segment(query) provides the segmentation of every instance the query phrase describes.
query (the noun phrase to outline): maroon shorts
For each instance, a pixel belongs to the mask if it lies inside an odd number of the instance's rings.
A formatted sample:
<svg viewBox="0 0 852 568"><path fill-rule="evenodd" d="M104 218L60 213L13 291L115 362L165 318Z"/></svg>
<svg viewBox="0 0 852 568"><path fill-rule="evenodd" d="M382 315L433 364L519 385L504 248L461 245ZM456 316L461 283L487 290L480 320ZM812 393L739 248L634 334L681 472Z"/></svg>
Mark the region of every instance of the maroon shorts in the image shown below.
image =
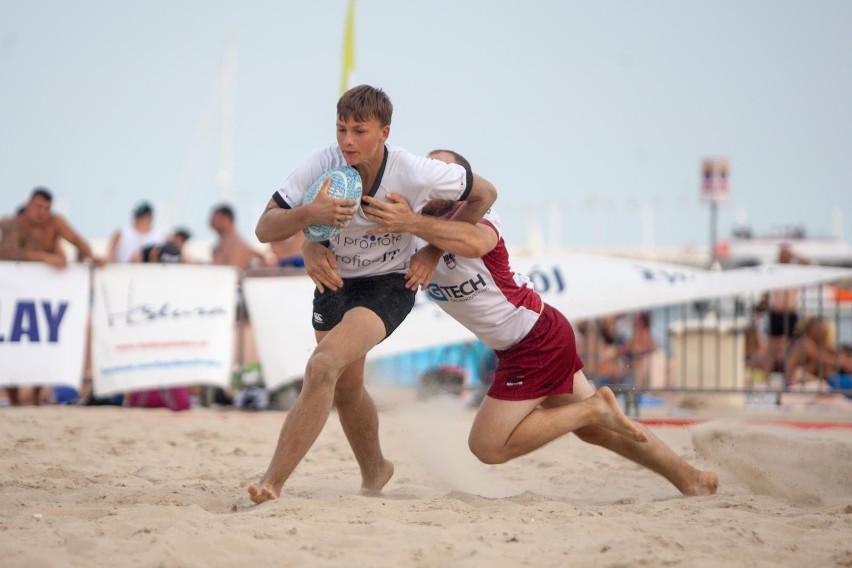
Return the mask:
<svg viewBox="0 0 852 568"><path fill-rule="evenodd" d="M583 368L583 363L577 351L574 332L570 324L563 314L545 303L541 316L526 337L519 343L503 351L496 351L498 363L493 382L487 395L496 399L513 401L528 400L548 396L573 392L573 378L575 373Z"/></svg>

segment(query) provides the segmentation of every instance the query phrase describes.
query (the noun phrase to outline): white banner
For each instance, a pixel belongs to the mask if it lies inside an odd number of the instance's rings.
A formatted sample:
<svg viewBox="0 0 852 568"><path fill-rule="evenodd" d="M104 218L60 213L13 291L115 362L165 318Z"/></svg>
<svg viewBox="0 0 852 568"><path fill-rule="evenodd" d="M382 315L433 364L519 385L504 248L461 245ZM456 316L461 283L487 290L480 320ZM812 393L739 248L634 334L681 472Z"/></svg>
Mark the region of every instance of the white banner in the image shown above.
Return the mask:
<svg viewBox="0 0 852 568"><path fill-rule="evenodd" d="M546 302L563 312L570 320L575 321L699 300L759 293L770 289L802 286L852 277L852 270L813 266L779 265L715 272L675 265L622 258L577 254L563 254L515 258L512 269L530 277ZM311 319L314 285L307 276L289 277L252 277L244 279L244 292L253 324L265 385L273 390L301 377L315 343ZM415 307L398 329L368 355L368 359L471 340L473 335L445 313L423 293L419 293Z"/></svg>
<svg viewBox="0 0 852 568"><path fill-rule="evenodd" d="M225 387L229 384L234 355L233 338L236 302L237 272L233 267L157 264L114 264L95 271L93 314L93 384L95 393L99 396L131 390L201 384Z"/></svg>
<svg viewBox="0 0 852 568"><path fill-rule="evenodd" d="M306 363L316 343L311 321L314 285L308 276L272 276L268 277L246 277L243 281L243 293L251 322L265 386L273 390L285 385L303 376Z"/></svg>
<svg viewBox="0 0 852 568"><path fill-rule="evenodd" d="M57 269L40 262L0 262L0 385L68 385L78 388L82 379L86 345L89 292L90 268L82 264L71 264L64 269Z"/></svg>
<svg viewBox="0 0 852 568"><path fill-rule="evenodd" d="M711 271L661 263L623 258L578 254L563 254L532 257L517 257L513 262L513 269L530 277L546 302L562 311L569 319L578 321L612 314L650 309L663 306L723 297L755 295L772 289L795 288L852 278L852 270L831 267L778 264L722 271Z"/></svg>

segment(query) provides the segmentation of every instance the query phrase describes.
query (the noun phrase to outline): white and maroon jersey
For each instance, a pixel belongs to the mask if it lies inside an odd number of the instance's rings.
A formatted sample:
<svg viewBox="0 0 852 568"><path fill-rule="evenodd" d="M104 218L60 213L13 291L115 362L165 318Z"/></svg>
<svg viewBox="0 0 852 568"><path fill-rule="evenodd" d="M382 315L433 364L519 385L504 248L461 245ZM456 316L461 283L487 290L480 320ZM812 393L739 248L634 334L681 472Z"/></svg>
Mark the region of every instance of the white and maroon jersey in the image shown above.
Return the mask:
<svg viewBox="0 0 852 568"><path fill-rule="evenodd" d="M492 208L480 222L491 227L497 233L498 241L495 248L480 258L468 258L445 253L439 262L427 290L428 295L448 314L472 332L493 350L505 350L519 342L526 336L538 320L543 305L543 301L528 278L512 271L504 240L500 234L500 220Z"/></svg>
<svg viewBox="0 0 852 568"><path fill-rule="evenodd" d="M429 200L436 199L459 201L467 199L472 183L467 171L461 166L414 155L401 148L386 146L383 163L371 188L363 188L363 193L381 200L389 193L396 193L404 197L415 211L419 211ZM410 233L391 233L373 236L366 235L366 231L379 225L367 219L360 209L349 224L330 240L330 248L336 256L340 275L344 278L379 275L396 272L404 273L408 270L410 258L416 249L416 238ZM334 145L315 153L293 172L280 190L273 194L273 198L282 208L295 208L303 205L304 199L313 182L331 168L347 165L338 145Z"/></svg>

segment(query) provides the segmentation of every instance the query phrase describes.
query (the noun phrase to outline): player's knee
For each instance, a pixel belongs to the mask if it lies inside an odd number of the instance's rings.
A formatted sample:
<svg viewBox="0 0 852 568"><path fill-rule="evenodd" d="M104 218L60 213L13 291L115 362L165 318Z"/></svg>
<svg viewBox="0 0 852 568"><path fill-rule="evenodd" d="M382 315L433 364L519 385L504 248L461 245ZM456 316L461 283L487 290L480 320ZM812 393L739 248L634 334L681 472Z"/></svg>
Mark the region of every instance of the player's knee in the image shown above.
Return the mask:
<svg viewBox="0 0 852 568"><path fill-rule="evenodd" d="M305 375L306 385L309 381L313 386L325 386L334 387L343 367L333 354L323 351L313 353L307 362Z"/></svg>
<svg viewBox="0 0 852 568"><path fill-rule="evenodd" d="M498 448L487 442L472 436L468 439L468 445L470 450L474 455L478 459L483 463L490 465L495 465L505 463L508 459L502 451Z"/></svg>

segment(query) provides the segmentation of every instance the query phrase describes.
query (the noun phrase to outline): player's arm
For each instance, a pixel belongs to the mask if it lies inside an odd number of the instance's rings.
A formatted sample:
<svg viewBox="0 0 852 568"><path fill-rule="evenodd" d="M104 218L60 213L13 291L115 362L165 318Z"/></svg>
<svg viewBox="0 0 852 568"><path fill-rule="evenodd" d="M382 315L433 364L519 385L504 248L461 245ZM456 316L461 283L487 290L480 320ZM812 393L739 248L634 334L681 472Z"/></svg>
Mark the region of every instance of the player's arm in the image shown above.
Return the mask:
<svg viewBox="0 0 852 568"><path fill-rule="evenodd" d="M337 262L333 252L324 245L306 239L301 246L301 250L305 265L305 271L315 284L320 293L324 293L326 288L336 291L343 286L343 281L337 270Z"/></svg>
<svg viewBox="0 0 852 568"><path fill-rule="evenodd" d="M498 195L495 186L485 178L473 173L471 189L467 197L460 208L453 216L454 221L462 221L472 223L477 223L493 205Z"/></svg>
<svg viewBox="0 0 852 568"><path fill-rule="evenodd" d="M120 239L120 230L115 231L111 237L110 242L108 249L107 260L114 263L117 259L117 253L118 243Z"/></svg>
<svg viewBox="0 0 852 568"><path fill-rule="evenodd" d="M92 251L88 243L66 222L64 218L60 216L56 216L54 220L58 235L66 240L78 249L80 260L91 259L97 265L101 267L104 263L103 259L95 256Z"/></svg>
<svg viewBox="0 0 852 568"><path fill-rule="evenodd" d="M389 201L385 202L366 196L362 199L372 206L364 210L370 219L381 225L367 233L372 234L409 232L432 244L436 249L467 257L480 257L494 248L498 240L496 232L489 225L456 220L461 208L456 213L451 220L418 214L412 211L407 201L399 194L391 193L387 196Z"/></svg>
<svg viewBox="0 0 852 568"><path fill-rule="evenodd" d="M496 233L486 229L495 239L491 242L489 237L484 243L481 237L485 236L481 232L477 235L468 235L469 240L463 242L459 241L451 243L451 248L443 247L434 240L426 239L429 244L418 252L413 258L406 276L409 288L416 289L419 284L421 288L430 281L438 262L445 251L469 257L479 257L492 249L496 244ZM476 224L493 204L497 196L496 188L486 179L470 171L471 189L466 199L453 217L458 222L472 224L472 227L481 228ZM462 251L462 247L473 247Z"/></svg>
<svg viewBox="0 0 852 568"><path fill-rule="evenodd" d="M328 195L328 189L331 182L330 178L325 182L314 200L307 204L300 207L291 208L277 193L269 201L265 210L259 219L255 231L257 238L264 243L287 239L311 224L322 224L344 226L351 220L357 209L357 201L353 200L335 199Z"/></svg>

